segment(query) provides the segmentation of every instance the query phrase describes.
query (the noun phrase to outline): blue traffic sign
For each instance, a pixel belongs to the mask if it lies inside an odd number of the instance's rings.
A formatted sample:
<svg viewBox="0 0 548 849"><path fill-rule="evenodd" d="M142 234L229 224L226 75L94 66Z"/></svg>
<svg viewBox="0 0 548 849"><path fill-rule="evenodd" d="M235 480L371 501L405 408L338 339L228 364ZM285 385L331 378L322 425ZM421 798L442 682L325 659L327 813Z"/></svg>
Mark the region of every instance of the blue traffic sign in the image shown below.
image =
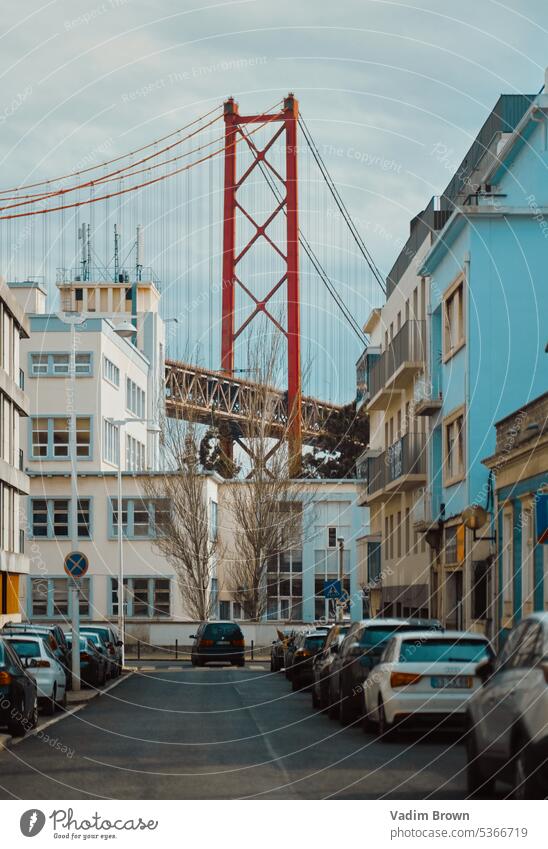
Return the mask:
<svg viewBox="0 0 548 849"><path fill-rule="evenodd" d="M81 578L87 573L89 566L89 561L85 554L76 551L70 553L65 557L64 566L65 572L70 576L74 578Z"/></svg>
<svg viewBox="0 0 548 849"><path fill-rule="evenodd" d="M339 599L342 594L342 584L340 580L324 580L323 590L323 594L325 598L330 599Z"/></svg>

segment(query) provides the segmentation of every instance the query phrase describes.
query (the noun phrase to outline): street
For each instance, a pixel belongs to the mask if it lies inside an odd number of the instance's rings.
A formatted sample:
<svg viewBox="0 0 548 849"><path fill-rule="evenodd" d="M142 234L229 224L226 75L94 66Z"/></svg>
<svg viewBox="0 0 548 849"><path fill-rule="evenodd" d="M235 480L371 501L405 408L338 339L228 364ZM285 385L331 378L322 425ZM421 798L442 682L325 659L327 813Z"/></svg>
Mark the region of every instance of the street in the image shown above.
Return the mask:
<svg viewBox="0 0 548 849"><path fill-rule="evenodd" d="M31 799L208 799L251 798L280 799L465 798L465 754L454 733L437 733L427 739L418 734L403 735L393 742L382 743L358 727L344 728L311 708L310 692L292 693L283 674L270 674L266 663L249 664L244 670L225 667L191 668L189 663L141 663L141 668L109 692L91 701L85 708L48 727L49 741L33 735L0 754L0 797Z"/></svg>

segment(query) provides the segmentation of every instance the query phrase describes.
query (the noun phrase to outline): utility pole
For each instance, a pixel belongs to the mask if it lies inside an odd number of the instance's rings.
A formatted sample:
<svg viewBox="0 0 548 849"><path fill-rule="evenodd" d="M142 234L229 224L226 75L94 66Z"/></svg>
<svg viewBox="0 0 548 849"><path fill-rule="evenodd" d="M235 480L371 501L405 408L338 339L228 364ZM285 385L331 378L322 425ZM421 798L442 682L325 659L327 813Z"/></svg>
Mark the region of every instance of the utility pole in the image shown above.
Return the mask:
<svg viewBox="0 0 548 849"><path fill-rule="evenodd" d="M338 579L342 590L343 589L344 563L344 537L338 537ZM337 603L336 622L343 622L343 606L338 598Z"/></svg>

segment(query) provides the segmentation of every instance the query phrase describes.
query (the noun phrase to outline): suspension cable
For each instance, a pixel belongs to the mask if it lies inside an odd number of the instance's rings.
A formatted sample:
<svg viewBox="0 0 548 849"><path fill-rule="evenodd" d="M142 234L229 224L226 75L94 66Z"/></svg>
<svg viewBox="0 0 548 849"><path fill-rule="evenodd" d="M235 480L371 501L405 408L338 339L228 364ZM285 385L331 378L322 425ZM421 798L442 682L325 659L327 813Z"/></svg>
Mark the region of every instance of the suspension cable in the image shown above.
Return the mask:
<svg viewBox="0 0 548 849"><path fill-rule="evenodd" d="M327 168L304 120L299 114L299 124L306 142L334 199L337 206L371 272L386 297L386 289L383 278L353 221L347 208Z"/></svg>

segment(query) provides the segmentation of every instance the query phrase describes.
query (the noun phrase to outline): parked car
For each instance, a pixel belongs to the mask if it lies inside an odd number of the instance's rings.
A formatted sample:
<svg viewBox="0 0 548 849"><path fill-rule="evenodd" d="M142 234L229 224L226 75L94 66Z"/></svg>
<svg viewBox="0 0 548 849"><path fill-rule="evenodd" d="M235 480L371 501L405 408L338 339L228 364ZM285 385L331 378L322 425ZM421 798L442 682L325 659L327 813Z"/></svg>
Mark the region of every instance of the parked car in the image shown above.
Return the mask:
<svg viewBox="0 0 548 849"><path fill-rule="evenodd" d="M191 650L191 662L193 666L202 666L210 662L227 662L232 665L245 666L245 642L243 632L237 623L229 621L221 621L219 622L202 622L199 626L195 635L190 636L194 640Z"/></svg>
<svg viewBox="0 0 548 849"><path fill-rule="evenodd" d="M25 633L25 634L6 636L5 641L15 650L23 665L36 682L39 706L46 715L53 715L58 707L65 707L67 699L66 675L61 665L54 655L44 637Z"/></svg>
<svg viewBox="0 0 548 849"><path fill-rule="evenodd" d="M386 740L392 731L403 725L433 724L445 720L462 725L468 700L481 683L476 673L477 663L495 656L486 636L464 631L448 631L441 633L418 631L403 631L389 640L373 675L366 681L363 691L365 713L364 724L366 729L374 724L381 739Z"/></svg>
<svg viewBox="0 0 548 849"><path fill-rule="evenodd" d="M80 635L80 676L82 681L90 686L100 686L105 683L107 675L107 668L108 662L105 654L98 649L93 643L91 635ZM72 635L67 633L67 639L72 649Z"/></svg>
<svg viewBox="0 0 548 849"><path fill-rule="evenodd" d="M71 689L71 658L70 647L65 634L59 624L35 623L9 623L4 626L2 634L12 634L23 633L36 634L47 639L49 647L58 661L62 666L66 674L68 689Z"/></svg>
<svg viewBox="0 0 548 849"><path fill-rule="evenodd" d="M292 633L292 628L284 628L282 629L277 629L278 637L272 644L271 648L270 671L275 672L280 671L284 666L284 653L286 645Z"/></svg>
<svg viewBox="0 0 548 849"><path fill-rule="evenodd" d="M106 649L109 663L108 678L114 678L121 674L122 666L122 643L116 630L108 623L103 625L83 625L80 629L80 633L85 634L97 634L100 638Z"/></svg>
<svg viewBox="0 0 548 849"><path fill-rule="evenodd" d="M295 691L310 687L313 682L313 661L317 654L322 651L327 638L327 634L324 629L320 631L314 631L304 635L293 657L293 663L291 669L291 674L292 690Z"/></svg>
<svg viewBox="0 0 548 849"><path fill-rule="evenodd" d="M313 662L312 701L313 707L326 710L328 706L328 695L329 681L331 673L331 667L345 636L348 632L350 628L350 623L342 623L333 625L328 634L322 651L316 655Z"/></svg>
<svg viewBox="0 0 548 849"><path fill-rule="evenodd" d="M7 726L8 732L13 735L22 736L29 730L36 727L38 719L38 699L36 682L25 668L16 652L4 639L0 638L0 725Z"/></svg>
<svg viewBox="0 0 548 849"><path fill-rule="evenodd" d="M491 798L498 779L511 784L513 797L517 799L546 798L548 791L548 613L535 613L526 617L510 633L496 660L486 659L475 670L483 683L467 704L467 769L468 791L470 796Z"/></svg>
<svg viewBox="0 0 548 849"><path fill-rule="evenodd" d="M284 662L286 679L291 680L293 662L295 653L298 649L302 647L302 643L306 635L312 633L319 632L327 634L331 626L325 625L312 626L306 624L295 629L288 641L284 653Z"/></svg>
<svg viewBox="0 0 548 849"><path fill-rule="evenodd" d="M442 628L437 620L400 619L395 618L370 618L353 624L349 630L333 663L329 684L329 700L328 715L332 718L339 718L342 724L348 724L363 716L364 707L363 688L364 682L373 668L377 665L389 639L397 632L421 629L441 632Z"/></svg>

